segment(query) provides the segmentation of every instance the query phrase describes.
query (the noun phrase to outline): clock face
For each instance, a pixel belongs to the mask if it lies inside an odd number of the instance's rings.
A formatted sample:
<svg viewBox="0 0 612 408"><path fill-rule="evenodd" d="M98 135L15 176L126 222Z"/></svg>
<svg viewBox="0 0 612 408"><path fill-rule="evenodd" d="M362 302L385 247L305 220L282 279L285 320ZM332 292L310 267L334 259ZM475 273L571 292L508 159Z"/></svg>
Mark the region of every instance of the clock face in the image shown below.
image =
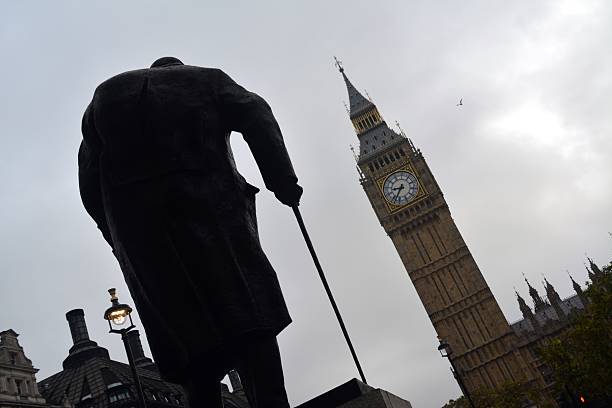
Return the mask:
<svg viewBox="0 0 612 408"><path fill-rule="evenodd" d="M415 198L419 190L419 185L417 179L412 173L405 171L398 171L389 175L384 182L383 187L383 193L386 200L390 203L396 205L405 205Z"/></svg>

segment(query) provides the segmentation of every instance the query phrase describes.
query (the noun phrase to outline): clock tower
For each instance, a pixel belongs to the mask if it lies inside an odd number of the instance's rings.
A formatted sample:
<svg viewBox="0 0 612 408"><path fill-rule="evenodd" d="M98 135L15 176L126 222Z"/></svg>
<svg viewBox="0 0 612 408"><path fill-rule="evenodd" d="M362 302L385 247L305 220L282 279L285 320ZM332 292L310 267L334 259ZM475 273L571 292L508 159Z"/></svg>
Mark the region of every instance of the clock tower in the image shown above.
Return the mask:
<svg viewBox="0 0 612 408"><path fill-rule="evenodd" d="M392 241L431 321L439 338L445 340L451 347L451 357L469 391L480 388L494 389L507 381L521 381L534 379L531 369L516 350L516 338L453 220L446 200L422 153L403 132L398 133L389 127L373 102L359 93L348 78L341 64L336 62L347 88L350 103L349 116L359 140L357 163L361 184L381 225Z"/></svg>

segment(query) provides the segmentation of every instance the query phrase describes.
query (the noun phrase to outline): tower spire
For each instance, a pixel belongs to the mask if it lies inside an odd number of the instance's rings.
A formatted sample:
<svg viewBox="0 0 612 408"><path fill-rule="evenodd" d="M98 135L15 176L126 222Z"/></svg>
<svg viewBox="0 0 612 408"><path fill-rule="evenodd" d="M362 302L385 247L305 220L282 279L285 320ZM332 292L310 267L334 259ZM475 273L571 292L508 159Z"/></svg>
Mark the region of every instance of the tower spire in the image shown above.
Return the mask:
<svg viewBox="0 0 612 408"><path fill-rule="evenodd" d="M578 294L582 293L582 289L580 285L574 280L572 275L566 270L567 273L571 280L573 288L577 294Z"/></svg>
<svg viewBox="0 0 612 408"><path fill-rule="evenodd" d="M531 308L527 305L525 301L518 292L515 287L515 292L519 306L519 308L525 318L532 314Z"/></svg>
<svg viewBox="0 0 612 408"><path fill-rule="evenodd" d="M348 78L345 72L342 62L335 57L334 56L335 64L339 71L342 75L346 85L348 93L349 99L349 105L350 117L352 120L371 109L376 109L375 105L368 99L361 94L355 87Z"/></svg>
<svg viewBox="0 0 612 408"><path fill-rule="evenodd" d="M598 266L598 265L594 263L594 262L591 258L587 257L587 258L589 262L590 268L594 275L596 279L603 275L602 271L601 270Z"/></svg>
<svg viewBox="0 0 612 408"><path fill-rule="evenodd" d="M347 76L342 61L334 56L335 66L341 74L345 83L349 99L347 109L349 116L359 140L359 146L358 163L364 163L381 152L403 143L405 138L393 130L389 128L379 112L376 106L369 97L367 98L355 88ZM411 150L414 150L414 146L410 143Z"/></svg>
<svg viewBox="0 0 612 408"><path fill-rule="evenodd" d="M529 293L534 303L534 309L536 313L546 307L546 304L539 294L536 289L532 287L523 272L523 275L524 279L527 284L529 289Z"/></svg>
<svg viewBox="0 0 612 408"><path fill-rule="evenodd" d="M550 282L544 276L544 281L547 297L549 302L556 312L560 319L564 318L566 314L562 305L563 302L558 293Z"/></svg>
<svg viewBox="0 0 612 408"><path fill-rule="evenodd" d="M517 301L519 305L519 308L524 318L528 320L531 324L534 330L539 331L540 329L540 325L533 312L515 288L515 293L517 297Z"/></svg>
<svg viewBox="0 0 612 408"><path fill-rule="evenodd" d="M576 282L573 278L569 271L566 271L568 274L571 280L573 288L576 293L584 305L586 305L587 301L587 300L584 295L584 293L579 283Z"/></svg>

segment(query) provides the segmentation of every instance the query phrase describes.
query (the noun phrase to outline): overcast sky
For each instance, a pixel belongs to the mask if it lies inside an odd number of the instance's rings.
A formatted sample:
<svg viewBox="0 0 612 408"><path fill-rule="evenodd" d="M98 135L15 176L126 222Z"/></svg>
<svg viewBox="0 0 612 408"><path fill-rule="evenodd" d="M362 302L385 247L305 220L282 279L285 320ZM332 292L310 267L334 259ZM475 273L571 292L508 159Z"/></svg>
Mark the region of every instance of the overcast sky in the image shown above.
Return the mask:
<svg viewBox="0 0 612 408"><path fill-rule="evenodd" d="M0 330L13 328L43 379L58 372L72 342L64 314L72 308L84 308L91 338L110 350L112 358L126 361L120 337L108 334L102 315L108 304L107 288L116 286L121 300L131 302L119 267L95 226L83 209L78 194L76 161L81 116L97 84L118 72L146 67L159 56L175 55L188 64L223 68L232 78L269 101L281 127L304 193L301 210L371 386L383 388L412 402L415 408L436 408L460 393L437 349L436 335L389 238L381 228L360 185L349 145L358 143L342 102L348 99L344 82L332 62L337 55L355 86L371 96L390 127L397 119L406 133L423 152L446 197L455 220L509 322L520 318L513 287L527 297L522 272L540 289L543 273L563 297L573 294L566 269L580 282L586 281L585 252L601 264L612 259L612 191L612 121L612 2L603 1L311 1L205 1L0 1L0 278ZM269 191L261 190L257 203L262 244L276 269L294 322L279 337L290 400L295 406L358 375L290 210L276 201ZM237 133L232 141L241 173L253 184L263 188L262 180L245 143ZM454 106L463 97L464 107Z"/></svg>

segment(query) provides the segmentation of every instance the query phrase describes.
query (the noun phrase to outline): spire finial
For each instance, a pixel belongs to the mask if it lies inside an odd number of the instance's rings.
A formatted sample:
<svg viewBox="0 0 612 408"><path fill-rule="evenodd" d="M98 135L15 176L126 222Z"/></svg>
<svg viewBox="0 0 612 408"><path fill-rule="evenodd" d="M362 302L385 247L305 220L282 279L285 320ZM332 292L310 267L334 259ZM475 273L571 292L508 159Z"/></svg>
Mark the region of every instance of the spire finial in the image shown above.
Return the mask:
<svg viewBox="0 0 612 408"><path fill-rule="evenodd" d="M521 272L524 279L528 286L531 288L531 286L527 278L526 279L526 274L525 276L524 272Z"/></svg>
<svg viewBox="0 0 612 408"><path fill-rule="evenodd" d="M348 145L350 146L350 150L352 151L355 161L358 162L358 158L359 159L356 153L355 154L355 149L353 145L351 144L352 145Z"/></svg>
<svg viewBox="0 0 612 408"><path fill-rule="evenodd" d="M396 120L395 123L399 130L400 130L400 134L405 137L406 137L406 136L403 130L400 125L399 121Z"/></svg>
<svg viewBox="0 0 612 408"><path fill-rule="evenodd" d="M577 285L577 283L574 279L570 272L566 268L566 272L570 278L571 281L573 285Z"/></svg>
<svg viewBox="0 0 612 408"><path fill-rule="evenodd" d="M344 71L344 69L342 65L342 61L338 60L335 55L334 57L335 63L334 65L338 68L340 73L343 73Z"/></svg>

